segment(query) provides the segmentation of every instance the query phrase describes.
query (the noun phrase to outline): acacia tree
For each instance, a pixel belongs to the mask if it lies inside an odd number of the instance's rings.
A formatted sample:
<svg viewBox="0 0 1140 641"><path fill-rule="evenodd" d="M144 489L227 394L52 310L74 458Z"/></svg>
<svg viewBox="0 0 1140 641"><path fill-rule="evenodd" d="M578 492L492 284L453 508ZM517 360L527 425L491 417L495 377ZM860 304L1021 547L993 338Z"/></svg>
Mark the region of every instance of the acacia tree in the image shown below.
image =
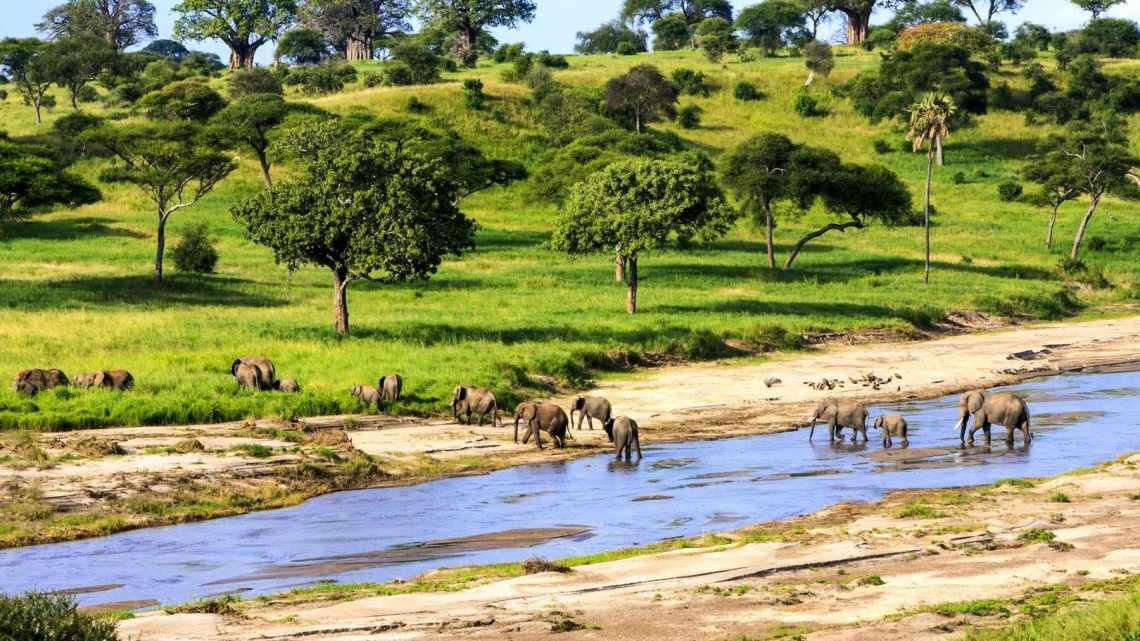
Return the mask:
<svg viewBox="0 0 1140 641"><path fill-rule="evenodd" d="M162 283L166 223L175 212L193 205L206 195L236 167L229 156L216 150L198 126L185 122L163 122L132 124L119 127L105 126L85 132L84 140L106 147L118 161L100 175L104 182L122 182L134 185L142 190L155 206L157 219L154 276L156 283Z"/></svg>
<svg viewBox="0 0 1140 641"><path fill-rule="evenodd" d="M674 118L678 94L676 86L662 75L656 67L644 64L635 66L627 74L609 80L604 89L604 98L608 112L630 118L636 132L641 133L643 125L663 118Z"/></svg>
<svg viewBox="0 0 1140 641"><path fill-rule="evenodd" d="M1026 179L1040 185L1042 189L1041 202L1050 208L1050 215L1047 227L1045 246L1051 250L1059 208L1068 201L1077 199L1081 195L1080 176L1075 173L1073 164L1066 158L1053 155L1036 159L1024 169L1023 174Z"/></svg>
<svg viewBox="0 0 1140 641"><path fill-rule="evenodd" d="M280 126L294 109L294 105L286 102L281 96L273 94L252 94L228 105L212 118L211 122L223 143L244 146L252 149L258 160L267 189L273 186L270 170L269 152L271 131Z"/></svg>
<svg viewBox="0 0 1140 641"><path fill-rule="evenodd" d="M805 21L810 24L810 32L812 40L818 40L819 29L822 24L827 21L830 15L835 11L831 0L799 0L799 4Z"/></svg>
<svg viewBox="0 0 1140 641"><path fill-rule="evenodd" d="M752 44L761 48L770 56L796 36L806 34L804 13L802 7L792 0L766 0L742 10L736 21L736 28L745 33Z"/></svg>
<svg viewBox="0 0 1140 641"><path fill-rule="evenodd" d="M293 23L297 11L296 0L182 0L172 10L181 14L174 24L174 34L177 38L195 40L218 39L225 43L231 50L229 69L253 68L256 51L267 42L275 41L284 30Z"/></svg>
<svg viewBox="0 0 1140 641"><path fill-rule="evenodd" d="M422 18L436 27L454 35L452 54L467 67L474 68L478 55L478 41L487 29L498 27L512 29L523 23L529 23L534 19L537 8L536 0L418 0L418 10Z"/></svg>
<svg viewBox="0 0 1140 641"><path fill-rule="evenodd" d="M62 39L50 44L42 54L48 77L56 84L68 92L70 103L73 109L78 109L78 99L84 87L105 72L113 72L118 68L122 58L118 52L107 42L89 35L81 35L76 37Z"/></svg>
<svg viewBox="0 0 1140 641"><path fill-rule="evenodd" d="M937 159L941 165L943 142L944 138L948 137L952 121L957 109L953 100L945 94L931 93L910 108L910 124L906 139L912 141L912 148L916 152L925 148L927 152L928 164L924 195L924 228L925 238L924 283L929 283L931 242L930 237L931 199L933 168Z"/></svg>
<svg viewBox="0 0 1140 641"><path fill-rule="evenodd" d="M292 271L307 263L324 267L332 273L335 330L342 335L349 334L348 287L357 280L392 282L430 278L447 255L459 255L474 247L475 222L465 216L458 207L461 186L452 178L444 160L431 154L413 140L394 140L380 127L354 127L346 123L329 121L304 124L288 132L281 141L283 152L301 161L297 174L232 209L233 217L246 227L249 238L272 249L277 261Z"/></svg>
<svg viewBox="0 0 1140 641"><path fill-rule="evenodd" d="M307 0L301 7L301 20L306 25L321 31L337 51L348 61L373 59L378 42L412 29L407 19L413 12L413 0Z"/></svg>
<svg viewBox="0 0 1140 641"><path fill-rule="evenodd" d="M732 5L726 0L624 0L621 13L621 19L634 23L641 22L653 23L673 13L677 13L684 17L687 24L692 28L707 18L718 17L730 22L733 18Z"/></svg>
<svg viewBox="0 0 1140 641"><path fill-rule="evenodd" d="M951 0L951 4L970 10L978 21L979 26L987 26L993 22L995 16L1001 13L1007 13L1016 14L1024 5L1026 0Z"/></svg>
<svg viewBox="0 0 1140 641"><path fill-rule="evenodd" d="M23 39L9 38L0 42L0 68L4 69L9 79L15 86L26 104L33 107L37 125L42 124L42 108L54 105L54 99L47 93L54 81L46 54L47 44L36 38Z"/></svg>
<svg viewBox="0 0 1140 641"><path fill-rule="evenodd" d="M1093 20L1099 19L1101 15L1113 7L1123 3L1127 0L1071 0L1072 3L1082 9L1091 13Z"/></svg>
<svg viewBox="0 0 1140 641"><path fill-rule="evenodd" d="M157 37L158 31L155 21L155 6L147 0L70 0L49 10L35 27L53 39L77 38L83 36L92 36L102 40L121 52L147 38Z"/></svg>
<svg viewBox="0 0 1140 641"><path fill-rule="evenodd" d="M708 161L698 156L666 160L628 160L612 164L573 187L565 208L559 216L552 241L553 247L571 254L590 253L607 253L616 250L627 266L627 312L633 315L637 311L638 260L642 253L674 244L685 246L693 240L710 241L723 236L731 227L737 215L727 205Z"/></svg>
<svg viewBox="0 0 1140 641"><path fill-rule="evenodd" d="M55 159L48 151L37 146L14 142L0 131L0 225L22 216L37 207L59 204L80 205L97 201L101 195L96 189L81 179L67 172L64 164Z"/></svg>
<svg viewBox="0 0 1140 641"><path fill-rule="evenodd" d="M800 146L781 134L768 133L754 136L734 148L725 158L722 172L724 182L741 203L742 211L750 214L754 222L764 226L766 250L769 269L774 269L776 265L774 239L774 205L779 201L791 198L795 192Z"/></svg>

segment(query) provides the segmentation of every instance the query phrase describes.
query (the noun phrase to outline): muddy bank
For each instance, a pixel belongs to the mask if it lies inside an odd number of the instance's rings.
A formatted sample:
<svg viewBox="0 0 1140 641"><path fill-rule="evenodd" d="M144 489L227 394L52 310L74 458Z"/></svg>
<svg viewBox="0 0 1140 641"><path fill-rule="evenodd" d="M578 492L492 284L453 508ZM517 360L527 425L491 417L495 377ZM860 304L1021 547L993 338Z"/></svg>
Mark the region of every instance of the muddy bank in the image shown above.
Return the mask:
<svg viewBox="0 0 1140 641"><path fill-rule="evenodd" d="M609 448L601 430L576 432L573 446L559 452L512 444L504 428L457 425L448 421L395 419L380 417L322 417L284 425L266 421L205 426L87 430L39 435L32 445L6 443L0 467L0 503L22 507L8 516L0 509L0 523L10 528L0 547L90 537L124 530L292 505L317 494L341 489L413 483L445 476L483 473L516 465L572 459ZM672 366L602 383L593 393L609 397L617 412L639 419L645 444L707 439L790 430L802 425L814 400L830 395L883 403L933 398L965 389L1008 384L1027 377L1089 367L1114 368L1140 361L1140 317L1107 320L1022 327L993 333L950 336L926 341L840 346L757 361ZM47 516L29 522L25 515ZM769 378L782 381L766 387Z"/></svg>

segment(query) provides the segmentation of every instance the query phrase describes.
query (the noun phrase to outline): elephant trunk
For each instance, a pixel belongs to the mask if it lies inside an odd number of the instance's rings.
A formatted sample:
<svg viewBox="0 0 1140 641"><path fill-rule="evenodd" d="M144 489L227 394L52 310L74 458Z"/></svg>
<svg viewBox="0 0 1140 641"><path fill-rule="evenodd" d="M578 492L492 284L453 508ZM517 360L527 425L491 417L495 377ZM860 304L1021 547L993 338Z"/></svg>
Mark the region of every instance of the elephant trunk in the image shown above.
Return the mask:
<svg viewBox="0 0 1140 641"><path fill-rule="evenodd" d="M959 422L955 425L955 429L960 430L960 441L965 443L965 434L967 425L968 415L969 417L968 411L964 411L961 415Z"/></svg>
<svg viewBox="0 0 1140 641"><path fill-rule="evenodd" d="M818 417L813 417L809 434L809 442L813 439L814 434L814 430L818 421Z"/></svg>

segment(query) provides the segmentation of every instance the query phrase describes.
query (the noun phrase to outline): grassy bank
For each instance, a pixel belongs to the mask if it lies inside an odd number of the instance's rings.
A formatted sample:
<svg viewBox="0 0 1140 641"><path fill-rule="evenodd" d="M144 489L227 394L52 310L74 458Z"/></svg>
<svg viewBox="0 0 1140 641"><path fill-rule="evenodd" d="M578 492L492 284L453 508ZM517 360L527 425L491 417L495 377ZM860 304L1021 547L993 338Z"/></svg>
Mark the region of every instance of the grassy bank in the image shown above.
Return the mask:
<svg viewBox="0 0 1140 641"><path fill-rule="evenodd" d="M296 416L361 411L348 388L395 370L405 375L407 397L397 411L438 412L454 384L467 383L495 387L505 404L547 389L551 380L578 386L600 370L621 370L666 354L687 359L730 356L724 337L785 348L788 334L922 326L957 308L1055 318L1074 311L1077 299L1092 305L1129 300L1140 281L1140 222L1120 203L1108 200L1093 223L1088 264L1103 271L1114 288L1070 290L1055 268L1082 210L1079 203L1063 207L1054 252L1043 248L1045 215L1027 203L999 203L996 185L1012 177L1048 128L1026 126L1018 113L994 112L954 135L935 183L934 277L930 286L921 285L921 233L917 227L882 228L825 237L807 249L790 273L763 268L761 234L744 221L722 241L694 251L654 253L641 260L641 312L634 318L623 313L621 286L612 283L612 266L606 257L568 258L545 249L555 208L528 200L524 183L475 195L462 206L480 225L475 253L445 264L432 282L403 285L359 284L349 292L354 335L343 340L333 336L329 274L310 268L288 276L267 250L247 242L227 211L262 185L251 159L205 201L174 216L170 231L174 239L192 223L208 222L222 257L217 275L174 275L160 288L150 282L154 216L140 194L123 186L104 186L102 203L45 214L4 229L0 247L0 376L7 380L24 367L60 367L70 374L99 368L125 368L134 372L138 386L129 395L62 389L29 400L0 389L0 427L59 428L90 426L211 422L265 416ZM704 72L716 89L709 97L683 97L704 109L704 123L695 131L659 124L714 156L752 133L781 130L799 141L834 149L850 162L883 163L904 178L917 198L926 168L923 156L899 151L878 155L871 144L880 137L902 149L903 134L889 124L871 125L821 86L816 89L830 115L804 120L791 107L805 74L801 58L712 64L693 51L625 57L576 57L554 77L568 83L598 85L636 63L653 62L666 72L687 66ZM504 66L481 66L429 87L355 89L314 102L337 113L359 108L383 115L403 114L454 129L492 155L520 160L532 167L545 148L525 106L526 88L499 79ZM249 353L273 357L280 375L298 379L305 391L294 396L236 390L227 372L231 359ZM14 137L37 133L30 111L13 95L0 104L0 121ZM484 79L492 108L480 113L463 108L459 80L472 75ZM798 221L783 217L777 235L780 255L805 231L825 222L816 210ZM878 55L852 50L841 55L831 86L878 62ZM754 82L768 97L760 102L737 102L731 89L739 79ZM410 116L404 108L413 95L432 107L426 115ZM76 169L94 180L104 161L87 160ZM59 107L49 114L45 128L68 109ZM1017 68L1000 72L1016 83Z"/></svg>

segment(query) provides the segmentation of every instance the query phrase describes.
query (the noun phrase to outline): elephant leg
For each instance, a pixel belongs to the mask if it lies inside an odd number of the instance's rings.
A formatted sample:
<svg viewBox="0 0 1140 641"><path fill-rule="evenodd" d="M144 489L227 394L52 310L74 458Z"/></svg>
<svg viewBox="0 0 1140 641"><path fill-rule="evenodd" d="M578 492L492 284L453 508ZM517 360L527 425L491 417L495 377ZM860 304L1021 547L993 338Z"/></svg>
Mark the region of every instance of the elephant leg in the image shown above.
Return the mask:
<svg viewBox="0 0 1140 641"><path fill-rule="evenodd" d="M991 423L987 420L982 427L985 437L985 443L988 448L992 443L992 427Z"/></svg>
<svg viewBox="0 0 1140 641"><path fill-rule="evenodd" d="M537 423L533 423L530 429L534 432L537 447L540 451L543 449L541 438L541 429Z"/></svg>
<svg viewBox="0 0 1140 641"><path fill-rule="evenodd" d="M590 431L593 431L592 417L588 414L586 414L586 419L588 427Z"/></svg>
<svg viewBox="0 0 1140 641"><path fill-rule="evenodd" d="M829 421L829 441L834 442L837 440L842 440L841 434L839 432L839 427L836 421L833 419Z"/></svg>
<svg viewBox="0 0 1140 641"><path fill-rule="evenodd" d="M582 422L586 417L584 411L580 411L578 417L577 430L581 431L582 427Z"/></svg>
<svg viewBox="0 0 1140 641"><path fill-rule="evenodd" d="M633 443L636 448L637 452L637 457L639 461L642 457L642 455L640 446L639 437L635 436L633 440Z"/></svg>

